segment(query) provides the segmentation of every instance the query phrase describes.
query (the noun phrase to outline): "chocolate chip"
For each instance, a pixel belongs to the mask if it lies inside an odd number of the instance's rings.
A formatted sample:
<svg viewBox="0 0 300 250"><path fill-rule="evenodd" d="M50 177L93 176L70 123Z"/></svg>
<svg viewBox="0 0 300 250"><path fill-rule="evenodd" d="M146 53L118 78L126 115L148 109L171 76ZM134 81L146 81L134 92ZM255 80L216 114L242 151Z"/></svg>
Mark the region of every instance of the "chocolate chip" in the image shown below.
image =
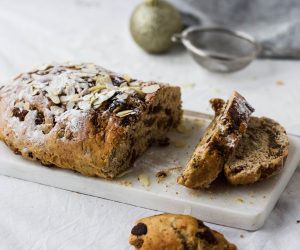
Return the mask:
<svg viewBox="0 0 300 250"><path fill-rule="evenodd" d="M41 112L37 112L37 114L35 120L35 124L38 125L45 123L44 122L44 114Z"/></svg>
<svg viewBox="0 0 300 250"><path fill-rule="evenodd" d="M28 155L28 157L33 158L33 156L32 152L29 152Z"/></svg>
<svg viewBox="0 0 300 250"><path fill-rule="evenodd" d="M133 227L131 231L131 235L132 234L136 236L139 236L147 234L147 226L143 223L139 223Z"/></svg>
<svg viewBox="0 0 300 250"><path fill-rule="evenodd" d="M204 240L210 244L217 244L217 241L213 234L210 230L211 229L205 228L205 230L204 231L200 231L196 233L196 237L200 239Z"/></svg>
<svg viewBox="0 0 300 250"><path fill-rule="evenodd" d="M19 118L20 121L24 121L26 114L27 116L28 111L23 109L24 110L21 110L17 107L15 107L12 111L13 116L14 116L18 118Z"/></svg>

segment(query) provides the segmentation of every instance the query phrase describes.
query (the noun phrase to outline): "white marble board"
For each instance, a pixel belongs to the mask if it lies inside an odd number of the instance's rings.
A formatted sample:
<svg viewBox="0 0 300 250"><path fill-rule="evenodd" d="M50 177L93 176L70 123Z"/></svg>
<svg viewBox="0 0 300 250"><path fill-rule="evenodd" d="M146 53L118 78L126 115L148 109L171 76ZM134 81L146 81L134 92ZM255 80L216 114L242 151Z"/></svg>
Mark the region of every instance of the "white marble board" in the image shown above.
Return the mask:
<svg viewBox="0 0 300 250"><path fill-rule="evenodd" d="M133 169L129 172L113 181L108 181L100 178L86 177L71 171L41 166L39 163L26 160L10 151L1 141L0 146L0 174L24 180L85 194L165 212L191 214L205 221L231 227L253 230L259 229L264 223L280 196L294 172L300 160L300 138L289 136L290 142L289 155L284 170L278 175L263 182L252 185L235 187L230 185L221 176L209 190L191 190L176 184L176 178L188 159L209 121L201 119L201 115L194 112L185 113L184 128L179 131L172 130L168 135L172 142L168 147L153 146L141 157L137 160ZM166 170L169 176L159 181L155 174L161 170Z"/></svg>

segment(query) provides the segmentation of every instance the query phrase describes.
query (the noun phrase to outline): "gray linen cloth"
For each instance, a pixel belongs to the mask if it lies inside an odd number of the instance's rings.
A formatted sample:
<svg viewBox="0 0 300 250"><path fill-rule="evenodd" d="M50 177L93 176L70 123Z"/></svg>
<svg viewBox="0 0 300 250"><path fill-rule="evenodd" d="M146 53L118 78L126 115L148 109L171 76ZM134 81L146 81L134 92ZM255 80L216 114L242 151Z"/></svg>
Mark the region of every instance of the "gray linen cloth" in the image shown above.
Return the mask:
<svg viewBox="0 0 300 250"><path fill-rule="evenodd" d="M261 57L268 57L286 59L300 59L300 0L235 0L171 0L182 12L191 14L199 20L200 25L205 26L219 25L235 29L249 33L257 39L263 46Z"/></svg>

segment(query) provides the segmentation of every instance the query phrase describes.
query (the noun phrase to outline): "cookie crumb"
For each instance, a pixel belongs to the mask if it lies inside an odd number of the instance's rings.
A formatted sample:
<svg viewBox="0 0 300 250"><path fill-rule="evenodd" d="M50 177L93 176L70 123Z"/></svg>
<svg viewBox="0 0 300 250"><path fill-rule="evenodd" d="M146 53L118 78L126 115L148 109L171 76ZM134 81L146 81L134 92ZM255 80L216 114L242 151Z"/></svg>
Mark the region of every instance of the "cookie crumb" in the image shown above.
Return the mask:
<svg viewBox="0 0 300 250"><path fill-rule="evenodd" d="M138 177L138 179L143 186L146 187L150 186L150 181L148 176L144 174L140 174Z"/></svg>
<svg viewBox="0 0 300 250"><path fill-rule="evenodd" d="M279 80L275 83L279 86L283 86L284 84L285 83L281 80Z"/></svg>
<svg viewBox="0 0 300 250"><path fill-rule="evenodd" d="M240 234L240 238L244 238L244 235L242 234Z"/></svg>
<svg viewBox="0 0 300 250"><path fill-rule="evenodd" d="M195 87L195 83L185 83L181 85L183 89L184 88L189 88L193 89Z"/></svg>
<svg viewBox="0 0 300 250"><path fill-rule="evenodd" d="M168 175L168 173L164 170L160 170L162 171L157 172L155 176L156 176L157 182L158 183L162 182Z"/></svg>
<svg viewBox="0 0 300 250"><path fill-rule="evenodd" d="M132 182L128 180L121 180L119 183L122 185L127 186L131 186L132 184Z"/></svg>
<svg viewBox="0 0 300 250"><path fill-rule="evenodd" d="M244 200L241 198L240 198L235 199L239 202L244 203Z"/></svg>

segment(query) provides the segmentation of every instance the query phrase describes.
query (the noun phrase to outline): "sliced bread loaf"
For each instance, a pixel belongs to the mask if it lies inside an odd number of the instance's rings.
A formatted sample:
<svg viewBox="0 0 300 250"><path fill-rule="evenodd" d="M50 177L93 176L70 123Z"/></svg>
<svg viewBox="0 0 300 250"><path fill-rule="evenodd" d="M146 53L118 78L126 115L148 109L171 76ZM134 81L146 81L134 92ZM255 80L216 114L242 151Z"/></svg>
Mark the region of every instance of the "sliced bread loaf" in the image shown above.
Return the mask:
<svg viewBox="0 0 300 250"><path fill-rule="evenodd" d="M287 135L285 129L278 123L271 119L264 117L259 118L255 117L252 117L249 122L248 128L233 156L226 162L224 169L225 175L229 182L233 184L249 184L267 178L276 174L283 168L286 159L288 155L288 146L289 144Z"/></svg>
<svg viewBox="0 0 300 250"><path fill-rule="evenodd" d="M216 113L215 117L207 129L203 137L197 146L191 158L182 173L177 180L178 183L190 188L207 188L217 177L222 170L226 161L233 152L243 134L245 133L250 116L254 110L240 94L234 91L230 97L226 104L222 99L215 99L211 100L212 106Z"/></svg>

